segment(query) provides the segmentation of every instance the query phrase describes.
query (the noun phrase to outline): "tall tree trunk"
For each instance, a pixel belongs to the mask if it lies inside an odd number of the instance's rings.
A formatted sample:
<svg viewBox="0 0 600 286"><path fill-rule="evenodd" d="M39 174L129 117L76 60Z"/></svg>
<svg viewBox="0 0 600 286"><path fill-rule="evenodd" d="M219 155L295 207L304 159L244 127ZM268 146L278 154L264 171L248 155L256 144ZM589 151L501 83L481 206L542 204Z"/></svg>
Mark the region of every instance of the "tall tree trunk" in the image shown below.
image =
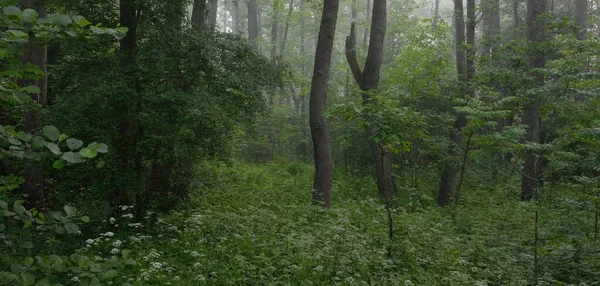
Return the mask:
<svg viewBox="0 0 600 286"><path fill-rule="evenodd" d="M323 114L326 108L326 98L330 73L330 69L339 4L339 0L324 0L323 10L317 44L311 88L309 114L309 120L314 149L315 172L313 188L313 202L324 207L329 207L331 198L332 172L332 155L331 144L326 120Z"/></svg>
<svg viewBox="0 0 600 286"><path fill-rule="evenodd" d="M209 12L207 25L211 27L215 27L218 13L218 0L211 0L209 7Z"/></svg>
<svg viewBox="0 0 600 286"><path fill-rule="evenodd" d="M386 0L373 0L372 20L370 32L370 38L367 56L363 70L360 69L356 54L356 32L355 23L352 23L350 34L346 39L346 57L351 69L353 75L357 83L363 92L363 105L367 105L372 100L372 92L378 89L385 37L387 16ZM383 198L388 202L395 196L396 192L395 180L393 174L393 154L385 142L381 141L377 142L371 138L379 131L371 127L367 127L366 133L369 139L369 145L375 157L376 171L376 178L379 194Z"/></svg>
<svg viewBox="0 0 600 286"><path fill-rule="evenodd" d="M366 17L365 26L363 32L363 46L366 47L369 41L369 28L368 24L370 20L371 12L371 0L367 0L366 7Z"/></svg>
<svg viewBox="0 0 600 286"><path fill-rule="evenodd" d="M24 80L19 83L22 86L35 85L40 89L40 93L32 96L34 101L41 105L42 107L46 107L47 103L47 47L35 43L31 41L23 48L23 62L31 64L38 67L42 71L43 75L37 80ZM44 179L40 168L33 161L25 160L25 173L24 177L25 181L22 187L22 192L26 197L27 207L41 207L44 199L43 190ZM47 17L47 4L45 0L38 1L30 0L21 0L19 3L22 9L33 9L37 11L41 19ZM30 110L25 112L24 131L30 133L34 132L39 124L38 111Z"/></svg>
<svg viewBox="0 0 600 286"><path fill-rule="evenodd" d="M237 34L238 34L242 32L240 22L241 17L240 16L241 11L240 10L239 4L239 0L237 0L233 2L234 6L233 17L233 32Z"/></svg>
<svg viewBox="0 0 600 286"><path fill-rule="evenodd" d="M185 11L186 1L182 0L167 0L165 6L165 13L167 20L166 22L176 31L180 31L182 27L183 18Z"/></svg>
<svg viewBox="0 0 600 286"><path fill-rule="evenodd" d="M435 30L437 27L437 26L439 19L439 6L440 0L433 0L434 2L434 12L432 26Z"/></svg>
<svg viewBox="0 0 600 286"><path fill-rule="evenodd" d="M498 38L501 32L500 19L500 0L487 0L484 6L484 20L485 28L484 32L486 40L483 51L482 56L490 56L499 44Z"/></svg>
<svg viewBox="0 0 600 286"><path fill-rule="evenodd" d="M535 70L540 69L545 67L546 58L541 44L545 41L545 24L541 15L547 12L547 0L527 0L527 9L528 15L527 20L528 32L527 39L532 48L529 57L529 65L535 78L534 85L538 86L543 84L545 80L543 74ZM521 199L527 202L533 198L542 169L540 156L530 151L525 157L525 161L522 172ZM527 125L526 141L533 143L541 143L540 136L541 122L540 113L540 109L542 105L542 100L540 95L534 93L524 107L523 120L523 124Z"/></svg>
<svg viewBox="0 0 600 286"><path fill-rule="evenodd" d="M279 18L280 8L280 4L282 0L274 0L273 7L272 23L271 28L271 46L270 53L271 61L274 63L278 62L277 61L277 52L278 34Z"/></svg>
<svg viewBox="0 0 600 286"><path fill-rule="evenodd" d="M578 40L583 40L587 30L588 7L588 0L575 0L576 11L575 14L575 21L577 25L576 28L576 36Z"/></svg>
<svg viewBox="0 0 600 286"><path fill-rule="evenodd" d="M462 143L462 128L466 125L467 121L464 114L458 114L455 120L449 136L451 143L449 154L451 161L442 163L438 196L438 205L443 206L450 204L452 197L458 168L456 160ZM457 74L460 85L460 94L466 94L468 87L469 73L467 65L467 55L465 49L465 28L463 0L454 0L454 16L455 30L456 52L456 60Z"/></svg>
<svg viewBox="0 0 600 286"><path fill-rule="evenodd" d="M207 0L194 0L194 2L192 10L192 27L197 28L201 28L205 26L207 4Z"/></svg>
<svg viewBox="0 0 600 286"><path fill-rule="evenodd" d="M259 34L258 16L257 11L257 0L247 0L248 16L248 34L250 42L256 47L257 47L256 39L258 38Z"/></svg>
<svg viewBox="0 0 600 286"><path fill-rule="evenodd" d="M281 57L283 57L285 47L288 37L289 28L292 16L292 14L294 7L294 0L290 0L289 5L288 12L285 25L283 39L281 43L280 54Z"/></svg>

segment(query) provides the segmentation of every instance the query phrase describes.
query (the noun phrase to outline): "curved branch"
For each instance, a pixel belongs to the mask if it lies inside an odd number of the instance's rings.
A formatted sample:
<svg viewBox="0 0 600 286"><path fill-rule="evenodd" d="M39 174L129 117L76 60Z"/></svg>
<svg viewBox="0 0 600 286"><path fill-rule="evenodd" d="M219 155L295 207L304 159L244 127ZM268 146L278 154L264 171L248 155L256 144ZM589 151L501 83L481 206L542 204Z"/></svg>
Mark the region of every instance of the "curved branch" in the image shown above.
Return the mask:
<svg viewBox="0 0 600 286"><path fill-rule="evenodd" d="M356 42L357 42L355 22L351 22L351 29L350 34L346 37L345 46L345 54L352 73L357 83L361 89L363 88L362 77L362 71L359 65L357 57L356 46Z"/></svg>

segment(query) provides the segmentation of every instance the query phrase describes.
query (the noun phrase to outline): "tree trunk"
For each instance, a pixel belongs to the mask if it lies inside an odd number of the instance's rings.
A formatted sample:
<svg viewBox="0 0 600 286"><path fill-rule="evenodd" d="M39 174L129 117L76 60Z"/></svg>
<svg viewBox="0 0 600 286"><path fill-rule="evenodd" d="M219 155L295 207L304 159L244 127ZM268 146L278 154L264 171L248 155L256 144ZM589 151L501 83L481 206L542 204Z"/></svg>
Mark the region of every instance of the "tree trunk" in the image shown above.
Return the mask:
<svg viewBox="0 0 600 286"><path fill-rule="evenodd" d="M324 4L317 44L310 96L309 120L314 149L315 171L313 190L313 202L324 207L329 207L331 198L332 172L332 153L331 146L326 119L323 114L326 108L326 98L330 73L330 69L339 4L339 0L324 0Z"/></svg>
<svg viewBox="0 0 600 286"><path fill-rule="evenodd" d="M541 15L547 12L547 4L546 0L527 0L527 10L528 14L527 21L528 31L527 40L532 47L529 60L529 67L532 69L540 69L545 67L546 58L541 44L545 39L545 24ZM542 169L540 157L532 151L526 155L522 173L521 198L524 201L528 201L533 198ZM541 121L539 113L542 105L542 100L540 95L534 93L524 107L523 120L523 124L528 126L526 134L526 141L533 143L541 143L540 138ZM535 80L535 85L542 85L545 80L543 74L532 70Z"/></svg>
<svg viewBox="0 0 600 286"><path fill-rule="evenodd" d="M207 5L207 0L194 0L194 2L192 12L192 27L197 28L201 28L205 26L206 13Z"/></svg>
<svg viewBox="0 0 600 286"><path fill-rule="evenodd" d="M238 1L234 1L233 22L233 31L236 35L237 34L241 33L240 16L240 9Z"/></svg>
<svg viewBox="0 0 600 286"><path fill-rule="evenodd" d="M250 42L256 47L257 47L256 39L258 38L259 28L258 23L257 4L257 0L248 0L247 2L248 14L248 34Z"/></svg>
<svg viewBox="0 0 600 286"><path fill-rule="evenodd" d="M437 28L437 24L439 20L439 6L440 0L433 0L434 2L434 12L432 25L433 29L435 29Z"/></svg>
<svg viewBox="0 0 600 286"><path fill-rule="evenodd" d="M498 38L501 32L500 19L500 0L487 0L483 8L484 8L485 38L485 43L483 51L481 56L490 56L499 44Z"/></svg>
<svg viewBox="0 0 600 286"><path fill-rule="evenodd" d="M280 8L280 4L282 0L274 0L273 7L272 23L271 28L271 46L270 53L271 61L274 63L278 62L277 61L277 52L278 34L279 18Z"/></svg>
<svg viewBox="0 0 600 286"><path fill-rule="evenodd" d="M363 70L360 69L356 54L356 32L355 23L351 23L351 29L350 34L346 39L346 57L351 69L353 75L357 83L363 92L363 105L367 105L372 98L372 92L378 89L385 37L387 16L386 0L373 0L372 20L370 32L370 38L367 56ZM386 142L381 141L377 142L371 138L378 131L371 127L367 127L366 133L369 139L369 145L375 157L376 171L376 178L378 189L380 196L388 202L395 196L396 192L395 180L393 174L393 154L387 146Z"/></svg>
<svg viewBox="0 0 600 286"><path fill-rule="evenodd" d="M42 71L43 75L37 80L23 80L18 83L22 86L36 85L41 91L39 94L32 95L32 99L43 107L47 106L47 47L39 45L30 41L25 46L23 50L23 62L36 66ZM26 205L28 208L39 207L41 210L44 198L43 191L43 186L44 180L41 170L34 161L24 160L25 172L24 177L25 181L22 187L22 191L26 198ZM21 0L19 3L22 9L33 9L37 11L40 19L47 17L47 5L46 1ZM33 110L29 110L25 112L24 125L24 132L33 133L40 124L37 111Z"/></svg>
<svg viewBox="0 0 600 286"><path fill-rule="evenodd" d="M371 12L371 0L367 0L366 7L366 17L365 26L363 32L363 46L366 47L368 43L369 39L369 29L368 24L370 20Z"/></svg>
<svg viewBox="0 0 600 286"><path fill-rule="evenodd" d="M456 159L460 152L459 151L462 141L462 130L466 125L467 121L464 114L458 114L455 120L451 131L449 137L451 144L449 151L450 161L442 164L441 169L440 182L438 196L438 205L443 206L447 205L451 203L458 168ZM463 0L454 0L454 13L456 48L456 58L457 74L460 85L459 94L466 94L468 89L469 73L467 65L467 55L464 47L465 43L465 28Z"/></svg>
<svg viewBox="0 0 600 286"><path fill-rule="evenodd" d="M588 0L575 0L576 12L575 16L576 28L576 36L578 40L583 40L585 36L587 29L588 7Z"/></svg>
<svg viewBox="0 0 600 286"><path fill-rule="evenodd" d="M285 25L283 38L281 44L280 52L280 56L283 57L283 55L285 47L288 37L289 28L292 16L292 14L294 7L294 0L290 0L289 5L288 12Z"/></svg>
<svg viewBox="0 0 600 286"><path fill-rule="evenodd" d="M179 31L181 30L182 26L183 17L185 12L185 8L186 4L184 0L167 0L165 6L165 13L167 20L167 24L171 26L174 30Z"/></svg>
<svg viewBox="0 0 600 286"><path fill-rule="evenodd" d="M207 21L208 26L213 27L213 29L216 25L217 16L218 12L218 0L211 0L209 7L208 23Z"/></svg>

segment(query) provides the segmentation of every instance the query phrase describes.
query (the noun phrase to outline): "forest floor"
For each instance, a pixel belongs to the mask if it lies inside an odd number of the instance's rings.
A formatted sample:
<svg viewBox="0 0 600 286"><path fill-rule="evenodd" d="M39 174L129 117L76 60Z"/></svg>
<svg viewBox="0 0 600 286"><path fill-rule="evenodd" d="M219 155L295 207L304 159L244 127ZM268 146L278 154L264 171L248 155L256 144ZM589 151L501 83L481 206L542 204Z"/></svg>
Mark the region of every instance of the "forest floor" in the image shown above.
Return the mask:
<svg viewBox="0 0 600 286"><path fill-rule="evenodd" d="M200 187L186 207L161 218L149 234L130 233L124 240L139 254L139 285L420 285L529 285L537 278L539 285L598 285L600 260L594 238L594 214L575 198L547 198L544 203L520 203L517 195L491 187L466 191L459 207L436 208L429 193L407 188L399 195L405 198L393 212L393 238L388 236L388 217L385 209L378 199L370 178L337 178L334 187L332 207L327 210L311 205L312 168L308 165L292 164L252 165L236 162L227 166L221 163L202 166L200 176L211 181ZM537 249L534 242L536 208L539 213ZM535 250L538 255L537 275L535 269Z"/></svg>

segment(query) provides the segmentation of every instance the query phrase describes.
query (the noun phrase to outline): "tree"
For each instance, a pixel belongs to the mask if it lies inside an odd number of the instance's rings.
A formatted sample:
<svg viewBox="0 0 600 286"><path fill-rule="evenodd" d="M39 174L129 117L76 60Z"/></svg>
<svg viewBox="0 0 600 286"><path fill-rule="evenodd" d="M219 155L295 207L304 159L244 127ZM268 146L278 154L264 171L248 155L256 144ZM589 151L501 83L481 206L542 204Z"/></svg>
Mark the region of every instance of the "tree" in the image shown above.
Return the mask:
<svg viewBox="0 0 600 286"><path fill-rule="evenodd" d="M47 71L47 47L31 41L29 41L23 51L23 62L34 65L43 73L37 80L22 80L20 84L22 86L36 85L41 91L37 94L32 94L33 100L44 108L47 104L47 82L48 78ZM39 168L26 159L25 182L22 187L23 194L26 196L29 206L33 206L38 205L43 198L42 192L44 179ZM36 10L40 17L44 19L47 15L47 4L45 0L40 1L26 0L21 0L19 3L23 10L28 9L32 9ZM39 124L39 115L37 110L29 110L25 112L24 132L33 132Z"/></svg>
<svg viewBox="0 0 600 286"><path fill-rule="evenodd" d="M372 19L370 34L370 38L367 56L363 70L359 67L356 50L356 32L355 23L351 23L351 28L350 35L346 37L346 57L352 73L356 82L362 91L362 101L364 106L368 105L371 101L375 92L378 88L385 40L387 11L386 0L373 0ZM376 179L379 193L381 197L388 200L395 196L396 192L396 187L393 172L393 158L394 154L383 140L378 140L373 137L378 131L369 125L366 129L366 134L369 139L370 148L374 155L376 167Z"/></svg>
<svg viewBox="0 0 600 286"><path fill-rule="evenodd" d="M208 26L212 27L216 26L217 17L218 9L218 0L211 0L209 7L208 20L207 22Z"/></svg>
<svg viewBox="0 0 600 286"><path fill-rule="evenodd" d="M326 99L328 88L334 40L339 4L339 0L324 0L324 3L315 56L315 61L311 85L309 113L309 121L314 148L315 173L313 187L313 202L324 207L329 207L331 198L332 172L333 166L331 144L326 120L323 114L326 108Z"/></svg>
<svg viewBox="0 0 600 286"><path fill-rule="evenodd" d="M196 28L200 28L205 26L205 20L207 5L207 0L194 0L193 4L192 13L192 17L191 21L192 27Z"/></svg>
<svg viewBox="0 0 600 286"><path fill-rule="evenodd" d="M467 125L467 119L463 113L457 114L449 136L451 143L449 150L449 154L450 158L449 162L445 162L442 167L438 195L438 205L445 206L451 202L458 169L456 158L459 153L459 149L462 143L462 129ZM454 0L454 18L455 30L456 52L456 65L459 84L459 94L466 94L468 89L469 73L467 65L467 54L465 48L465 28L463 0Z"/></svg>
<svg viewBox="0 0 600 286"><path fill-rule="evenodd" d="M587 28L588 8L588 0L575 0L575 21L577 26L576 27L576 36L578 40L582 40L584 37L586 33Z"/></svg>
<svg viewBox="0 0 600 286"><path fill-rule="evenodd" d="M544 76L539 70L545 67L546 59L542 44L545 40L545 22L542 16L548 11L546 0L527 0L527 24L528 28L527 35L527 40L530 46L529 61L529 67L531 70L531 74L534 79L532 88L542 85L545 81ZM541 143L540 133L541 129L540 109L543 103L539 91L535 91L525 104L523 114L522 124L527 124L526 141L530 143L537 144ZM533 197L538 183L538 179L542 171L542 167L540 157L530 150L525 156L525 161L523 167L521 185L521 200L526 201L530 201Z"/></svg>
<svg viewBox="0 0 600 286"><path fill-rule="evenodd" d="M258 11L257 0L247 0L248 20L248 34L250 42L256 47L257 47L256 39L258 38L259 34Z"/></svg>

